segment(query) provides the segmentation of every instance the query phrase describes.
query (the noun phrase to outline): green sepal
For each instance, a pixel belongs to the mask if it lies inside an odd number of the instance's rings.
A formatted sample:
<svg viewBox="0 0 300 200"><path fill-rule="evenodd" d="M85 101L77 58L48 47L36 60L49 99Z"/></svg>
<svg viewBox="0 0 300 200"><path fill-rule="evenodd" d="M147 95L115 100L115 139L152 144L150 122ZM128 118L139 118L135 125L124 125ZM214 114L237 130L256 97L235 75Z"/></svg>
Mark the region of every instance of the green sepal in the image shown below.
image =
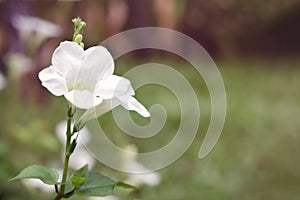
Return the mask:
<svg viewBox="0 0 300 200"><path fill-rule="evenodd" d="M52 169L47 168L43 166L37 165L31 165L22 170L18 175L8 181L11 181L16 180L29 178L38 179L45 183L45 184L52 185L58 184L58 179L59 175L57 171Z"/></svg>
<svg viewBox="0 0 300 200"><path fill-rule="evenodd" d="M82 34L79 34L75 36L74 41L75 42L78 44L81 44L83 39L83 38Z"/></svg>
<svg viewBox="0 0 300 200"><path fill-rule="evenodd" d="M117 181L116 186L119 187L126 189L130 189L137 190L138 188L132 185L122 182L118 182Z"/></svg>
<svg viewBox="0 0 300 200"><path fill-rule="evenodd" d="M74 151L77 144L77 143L76 139L74 139L69 147L69 152L71 155Z"/></svg>
<svg viewBox="0 0 300 200"><path fill-rule="evenodd" d="M86 165L74 172L74 173L70 180L71 180L71 182L74 187L78 187L81 186L87 182L88 167L87 163Z"/></svg>

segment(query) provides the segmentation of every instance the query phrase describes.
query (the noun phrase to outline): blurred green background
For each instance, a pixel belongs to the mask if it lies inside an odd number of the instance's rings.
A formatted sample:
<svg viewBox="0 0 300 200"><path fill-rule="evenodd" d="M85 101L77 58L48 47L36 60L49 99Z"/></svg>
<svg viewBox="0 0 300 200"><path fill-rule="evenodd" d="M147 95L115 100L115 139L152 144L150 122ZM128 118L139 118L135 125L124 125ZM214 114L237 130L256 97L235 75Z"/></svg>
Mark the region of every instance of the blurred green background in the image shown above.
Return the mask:
<svg viewBox="0 0 300 200"><path fill-rule="evenodd" d="M88 23L84 37L86 47L96 45L109 36L131 28L147 26L157 26L170 28L183 32L197 41L205 48L215 61L223 77L228 101L226 122L221 137L213 151L203 160L198 160L198 152L210 121L210 100L206 86L202 79L187 62L171 55L163 55L145 51L123 57L116 62L116 74L120 75L140 64L152 62L167 64L183 74L193 87L197 95L201 112L201 119L197 136L190 148L181 158L171 165L159 171L161 178L160 184L153 187L144 185L138 192L126 192L117 190L115 194L121 199L199 199L218 200L233 199L258 200L269 199L276 200L286 199L295 200L300 198L300 173L299 169L300 131L299 115L300 111L300 95L297 91L300 87L300 39L300 3L296 0L281 1L277 0L262 1L254 0L250 2L234 0L194 1L151 0L143 1L118 0L108 1L45 1L5 0L0 2L1 17L0 38L1 73L6 77L6 87L0 91L0 199L6 200L21 199L50 199L53 195L25 185L21 182L7 182L23 168L34 163L49 166L62 166L60 158L62 146L55 134L55 128L58 123L66 118L66 104L63 97L55 97L42 88L36 75L39 71L50 64L52 52L61 40L71 39L73 30L71 19L80 16ZM124 144L129 143L134 144L142 151L152 150L165 144L173 138L180 121L179 105L175 97L165 88L150 85L139 88L136 92L136 97L148 108L155 104L162 104L168 112L168 119L162 132L157 136L145 141L127 136L118 129L110 111L98 120L106 129L112 132L107 136L116 143ZM63 28L58 37L46 38L36 47L20 38L20 30L12 25L11 21L15 14L32 15L54 22ZM21 70L25 64L24 59L19 63L20 67L13 67L8 58L12 54L24 55L31 60L29 70ZM94 169L116 179L125 178L126 174L117 172L99 163ZM132 116L137 123L144 124L148 122L132 112Z"/></svg>

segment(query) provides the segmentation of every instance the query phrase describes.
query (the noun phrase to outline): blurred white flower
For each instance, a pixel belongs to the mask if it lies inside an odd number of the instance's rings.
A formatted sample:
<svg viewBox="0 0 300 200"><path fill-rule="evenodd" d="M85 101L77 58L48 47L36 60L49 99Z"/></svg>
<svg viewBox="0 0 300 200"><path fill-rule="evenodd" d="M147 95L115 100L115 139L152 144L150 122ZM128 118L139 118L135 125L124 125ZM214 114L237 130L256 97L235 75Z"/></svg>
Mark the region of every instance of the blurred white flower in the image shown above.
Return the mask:
<svg viewBox="0 0 300 200"><path fill-rule="evenodd" d="M41 180L35 179L22 179L23 185L24 183L27 187L32 188L36 188L44 192L53 193L54 187L53 185L44 184ZM63 170L59 169L55 169L58 171L59 175L59 179L61 179L63 172Z"/></svg>
<svg viewBox="0 0 300 200"><path fill-rule="evenodd" d="M140 174L130 174L125 182L126 183L133 185L137 187L142 185L145 184L151 186L155 186L159 184L161 179L160 174L156 172L148 172L150 173ZM137 162L133 162L128 166L130 171L144 171L149 170L146 168L141 164Z"/></svg>
<svg viewBox="0 0 300 200"><path fill-rule="evenodd" d="M27 57L23 54L19 53L10 53L6 55L5 54L4 60L8 67L10 77L16 78L20 77L23 74L29 71L33 68L33 63L31 59Z"/></svg>
<svg viewBox="0 0 300 200"><path fill-rule="evenodd" d="M78 145L74 151L70 159L69 166L72 168L77 170L78 169L82 167L88 163L89 169L91 169L95 166L96 160L91 155L85 148L84 146L80 145ZM73 158L75 159L72 159Z"/></svg>
<svg viewBox="0 0 300 200"><path fill-rule="evenodd" d="M53 53L51 66L42 70L39 74L39 78L44 86L53 94L57 96L65 95L63 96L76 107L87 110L80 120L80 124L84 124L88 120L95 118L107 111L110 110L118 105L120 105L129 110L134 110L145 117L149 117L150 115L143 105L138 102L133 96L135 94L129 80L119 76L113 75L114 69L114 61L107 49L101 46L94 46L84 51L76 42L64 41L59 46Z"/></svg>
<svg viewBox="0 0 300 200"><path fill-rule="evenodd" d="M6 86L6 79L2 73L0 73L0 90L4 89Z"/></svg>
<svg viewBox="0 0 300 200"><path fill-rule="evenodd" d="M96 161L86 149L83 145L82 142L87 143L90 139L90 134L87 128L83 128L79 133L80 135L80 139L70 159L69 166L74 169L78 169L85 165L87 163L90 169L94 167ZM56 127L56 134L59 139L64 146L65 144L66 138L67 122L68 121L61 121ZM64 159L64 150L62 153L62 159Z"/></svg>
<svg viewBox="0 0 300 200"><path fill-rule="evenodd" d="M110 196L100 197L91 197L87 198L90 200L118 200L120 199L115 196L111 195Z"/></svg>
<svg viewBox="0 0 300 200"><path fill-rule="evenodd" d="M39 46L45 39L50 38L57 37L62 33L62 29L57 25L53 23L40 18L26 15L25 15L18 14L13 16L12 21L12 25L17 29L20 34L21 40L24 42L28 41L34 42L36 46Z"/></svg>
<svg viewBox="0 0 300 200"><path fill-rule="evenodd" d="M148 172L150 173L136 174L129 174L127 179L124 182L132 185L138 187L145 184L151 186L155 186L159 184L161 179L160 174L156 172ZM151 171L148 169L140 163L135 160L137 160L136 155L138 151L136 146L134 145L128 145L125 149L128 151L134 153L129 155L131 156L124 156L122 157L123 167L126 171L134 172L145 171Z"/></svg>

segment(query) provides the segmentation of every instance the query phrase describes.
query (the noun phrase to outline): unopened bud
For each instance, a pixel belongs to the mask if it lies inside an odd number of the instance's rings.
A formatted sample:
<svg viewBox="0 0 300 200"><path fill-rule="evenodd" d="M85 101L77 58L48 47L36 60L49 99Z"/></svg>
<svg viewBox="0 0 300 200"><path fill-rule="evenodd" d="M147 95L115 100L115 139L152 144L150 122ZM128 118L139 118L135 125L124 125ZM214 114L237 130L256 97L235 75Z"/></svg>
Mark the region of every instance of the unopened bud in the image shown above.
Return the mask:
<svg viewBox="0 0 300 200"><path fill-rule="evenodd" d="M79 25L78 29L80 32L81 33L82 33L84 28L86 27L86 23L83 21L81 21Z"/></svg>
<svg viewBox="0 0 300 200"><path fill-rule="evenodd" d="M69 104L68 113L68 117L72 118L74 115L76 111L75 105L74 107L70 102Z"/></svg>
<svg viewBox="0 0 300 200"><path fill-rule="evenodd" d="M75 43L76 41L76 43L81 45L83 37L82 34L79 34L75 36L74 41Z"/></svg>
<svg viewBox="0 0 300 200"><path fill-rule="evenodd" d="M80 45L83 49L84 47L84 43L82 42L81 41Z"/></svg>
<svg viewBox="0 0 300 200"><path fill-rule="evenodd" d="M86 26L86 23L83 21L78 17L79 18L75 18L71 21L74 23L74 28L73 41L75 42L83 48L84 48L84 45L82 41L83 41L83 31Z"/></svg>
<svg viewBox="0 0 300 200"><path fill-rule="evenodd" d="M78 17L79 18L75 18L71 21L74 23L74 30L76 34L82 34L83 30L86 26L86 23L83 21Z"/></svg>

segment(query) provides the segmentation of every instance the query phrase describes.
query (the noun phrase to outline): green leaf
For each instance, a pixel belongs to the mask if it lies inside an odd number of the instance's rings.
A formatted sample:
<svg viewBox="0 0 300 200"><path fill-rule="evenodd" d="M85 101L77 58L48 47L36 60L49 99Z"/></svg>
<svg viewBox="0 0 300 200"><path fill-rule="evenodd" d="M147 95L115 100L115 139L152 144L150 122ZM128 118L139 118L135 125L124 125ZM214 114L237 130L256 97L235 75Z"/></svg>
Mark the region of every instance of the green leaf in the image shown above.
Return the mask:
<svg viewBox="0 0 300 200"><path fill-rule="evenodd" d="M57 184L58 178L59 176L57 171L52 169L47 168L39 165L31 165L22 170L18 175L8 181L11 181L21 179L30 178L39 179L46 184L50 185L54 185Z"/></svg>
<svg viewBox="0 0 300 200"><path fill-rule="evenodd" d="M136 187L126 183L122 182L117 182L116 185L117 187L121 187L125 189L134 189L134 190L139 188L136 188Z"/></svg>
<svg viewBox="0 0 300 200"><path fill-rule="evenodd" d="M116 182L107 177L95 172L89 172L87 176L87 182L83 185L76 189L76 193L77 195L90 196L104 196L111 195L116 184Z"/></svg>
<svg viewBox="0 0 300 200"><path fill-rule="evenodd" d="M86 165L74 172L73 176L71 178L72 185L75 187L77 187L81 186L86 183L87 179L88 169L88 165Z"/></svg>

